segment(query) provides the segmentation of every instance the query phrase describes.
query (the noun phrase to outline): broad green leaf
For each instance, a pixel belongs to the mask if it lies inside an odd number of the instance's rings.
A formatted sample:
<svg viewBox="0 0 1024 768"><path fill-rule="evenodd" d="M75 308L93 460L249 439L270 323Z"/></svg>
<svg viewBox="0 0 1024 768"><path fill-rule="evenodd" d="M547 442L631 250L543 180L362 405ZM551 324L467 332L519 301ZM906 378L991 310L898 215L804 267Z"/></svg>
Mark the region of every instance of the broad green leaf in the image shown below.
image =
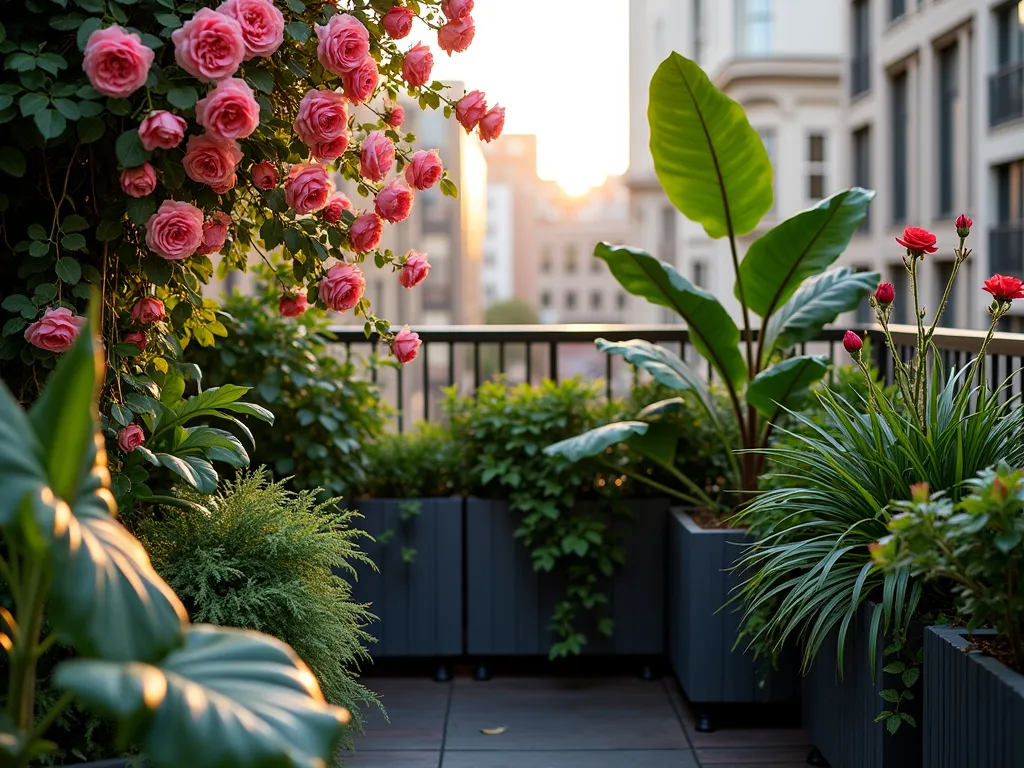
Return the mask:
<svg viewBox="0 0 1024 768"><path fill-rule="evenodd" d="M249 458L248 454L237 437L227 431L204 426L185 429L186 437L177 447L176 451L180 453L199 450L210 460L222 461L236 467L241 467L249 465Z"/></svg>
<svg viewBox="0 0 1024 768"><path fill-rule="evenodd" d="M651 424L645 433L635 435L629 442L630 446L646 456L666 466L674 466L679 437L677 429L674 425L656 422Z"/></svg>
<svg viewBox="0 0 1024 768"><path fill-rule="evenodd" d="M225 766L320 768L333 763L334 750L350 717L346 710L326 705L314 676L288 646L271 637L250 631L199 625L188 628L184 647L170 653L159 665L82 660L65 661L55 673L56 687L72 691L80 700L109 714L119 723L122 737L129 743L139 743L148 760L160 768L221 768Z"/></svg>
<svg viewBox="0 0 1024 768"><path fill-rule="evenodd" d="M0 527L12 524L19 505L27 494L47 485L45 454L25 413L4 383L0 380Z"/></svg>
<svg viewBox="0 0 1024 768"><path fill-rule="evenodd" d="M804 283L783 307L773 314L766 327L763 360L768 360L773 352L786 350L796 345L817 338L823 327L833 322L839 314L855 309L877 286L881 276L875 272L855 272L846 266L825 273Z"/></svg>
<svg viewBox="0 0 1024 768"><path fill-rule="evenodd" d="M660 418L662 416L685 411L688 405L686 400L681 397L674 397L655 402L643 408L637 415L637 420L647 421Z"/></svg>
<svg viewBox="0 0 1024 768"><path fill-rule="evenodd" d="M781 405L792 409L798 407L803 398L807 396L810 385L820 380L827 372L829 365L829 357L820 356L799 356L787 359L760 372L749 385L746 394L746 401L756 409L764 417L770 419L774 417Z"/></svg>
<svg viewBox="0 0 1024 768"><path fill-rule="evenodd" d="M739 348L740 332L730 315L714 296L694 286L671 266L642 251L626 247L599 243L595 249L595 255L606 261L618 282L631 294L642 297L654 304L672 309L686 322L694 348L707 359L723 378L736 385L747 378L747 367Z"/></svg>
<svg viewBox="0 0 1024 768"><path fill-rule="evenodd" d="M546 447L543 452L548 456L560 455L573 462L602 454L608 449L620 443L628 442L636 436L647 432L650 425L639 421L625 421L605 425Z"/></svg>
<svg viewBox="0 0 1024 768"><path fill-rule="evenodd" d="M740 281L748 307L762 317L768 317L786 302L807 278L820 274L835 262L848 245L853 234L863 221L875 192L853 187L818 203L816 207L803 211L784 221L756 240L750 247L740 266L735 295L739 297Z"/></svg>
<svg viewBox="0 0 1024 768"><path fill-rule="evenodd" d="M27 162L25 156L18 148L11 145L0 147L0 169L12 176L19 178L23 176L27 167Z"/></svg>
<svg viewBox="0 0 1024 768"><path fill-rule="evenodd" d="M116 141L115 146L118 160L126 169L140 166L150 159L151 153L145 149L139 137L138 130L133 128L122 133Z"/></svg>
<svg viewBox="0 0 1024 768"><path fill-rule="evenodd" d="M741 106L717 89L697 64L677 53L673 53L658 68L651 81L648 114L651 135L650 144L656 174L669 199L688 218L702 225L711 238L745 234L753 230L773 203L772 165L761 139L749 123Z"/></svg>
<svg viewBox="0 0 1024 768"><path fill-rule="evenodd" d="M166 453L157 453L155 455L161 465L175 472L194 488L202 493L213 493L217 490L218 475L209 462L204 459L192 456L185 456L181 457Z"/></svg>

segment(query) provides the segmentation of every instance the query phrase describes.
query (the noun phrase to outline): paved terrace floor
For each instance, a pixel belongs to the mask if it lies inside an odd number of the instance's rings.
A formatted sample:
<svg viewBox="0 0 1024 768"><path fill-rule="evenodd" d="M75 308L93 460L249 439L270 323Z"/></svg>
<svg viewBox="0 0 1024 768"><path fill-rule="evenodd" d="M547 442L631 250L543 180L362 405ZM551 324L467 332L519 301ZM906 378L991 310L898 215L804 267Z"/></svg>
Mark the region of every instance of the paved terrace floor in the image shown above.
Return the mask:
<svg viewBox="0 0 1024 768"><path fill-rule="evenodd" d="M378 714L371 715L365 735L357 740L355 756L347 762L353 768L700 768L804 768L810 745L801 729L724 727L712 733L697 733L690 708L672 679L650 682L629 678L498 678L482 683L458 676L453 682L441 684L421 679L371 678L366 682L379 694L388 711L390 723ZM501 734L487 735L481 731L506 728Z"/></svg>

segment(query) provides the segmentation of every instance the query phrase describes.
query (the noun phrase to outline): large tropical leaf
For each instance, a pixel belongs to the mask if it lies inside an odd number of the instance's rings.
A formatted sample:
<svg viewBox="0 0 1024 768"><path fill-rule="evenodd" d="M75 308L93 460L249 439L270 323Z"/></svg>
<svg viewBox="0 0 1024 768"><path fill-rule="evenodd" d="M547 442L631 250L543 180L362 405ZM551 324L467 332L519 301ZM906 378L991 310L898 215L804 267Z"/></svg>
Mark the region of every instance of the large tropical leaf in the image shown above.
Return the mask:
<svg viewBox="0 0 1024 768"><path fill-rule="evenodd" d="M45 486L47 482L46 477L45 457L27 416L5 385L0 381L0 527L13 524L19 506L26 495Z"/></svg>
<svg viewBox="0 0 1024 768"><path fill-rule="evenodd" d="M709 236L715 238L749 233L773 204L772 166L761 139L750 125L741 106L717 89L697 64L677 53L673 53L659 67L651 81L648 115L651 136L650 145L656 173L669 199L688 218L702 225Z"/></svg>
<svg viewBox="0 0 1024 768"><path fill-rule="evenodd" d="M779 407L796 408L807 398L809 386L820 380L827 372L830 361L827 356L798 356L787 359L761 371L749 385L746 394L747 403L757 409L760 414L768 419L772 419L779 412Z"/></svg>
<svg viewBox="0 0 1024 768"><path fill-rule="evenodd" d="M739 348L740 332L730 315L714 296L694 286L671 266L642 251L623 246L613 246L600 242L595 249L595 255L606 261L618 282L631 294L642 297L654 304L672 309L686 322L694 348L707 359L721 376L735 386L746 379L747 367Z"/></svg>
<svg viewBox="0 0 1024 768"><path fill-rule="evenodd" d="M608 424L548 446L544 449L544 453L551 456L560 455L573 462L603 454L607 449L620 443L627 443L636 436L645 434L649 427L648 423L637 421L627 421Z"/></svg>
<svg viewBox="0 0 1024 768"><path fill-rule="evenodd" d="M213 493L217 490L218 475L209 461L197 456L178 456L166 453L154 454L160 465L170 469L184 479L191 486L202 493Z"/></svg>
<svg viewBox="0 0 1024 768"><path fill-rule="evenodd" d="M875 192L853 187L822 201L815 207L799 213L784 221L756 240L750 247L740 266L735 293L738 297L741 282L748 307L763 317L768 317L786 302L807 278L821 273L831 265L847 247L853 234L863 221Z"/></svg>
<svg viewBox="0 0 1024 768"><path fill-rule="evenodd" d="M776 351L784 351L796 345L817 338L823 327L835 320L839 314L855 309L878 285L881 276L876 272L854 272L851 268L843 267L825 273L804 283L785 305L771 317L766 326L763 348L765 361Z"/></svg>
<svg viewBox="0 0 1024 768"><path fill-rule="evenodd" d="M159 665L81 660L65 662L56 670L56 686L73 692L79 699L113 716L127 741L139 743L149 762L165 768L218 768L241 765L250 768L322 768L333 763L333 752L350 717L345 710L325 704L314 676L287 645L264 634L197 624L188 630L184 646L168 655Z"/></svg>
<svg viewBox="0 0 1024 768"><path fill-rule="evenodd" d="M241 467L249 465L249 458L248 454L237 437L228 431L205 426L184 429L186 438L174 448L177 454L183 454L187 452L200 453L212 461L222 461L236 467Z"/></svg>

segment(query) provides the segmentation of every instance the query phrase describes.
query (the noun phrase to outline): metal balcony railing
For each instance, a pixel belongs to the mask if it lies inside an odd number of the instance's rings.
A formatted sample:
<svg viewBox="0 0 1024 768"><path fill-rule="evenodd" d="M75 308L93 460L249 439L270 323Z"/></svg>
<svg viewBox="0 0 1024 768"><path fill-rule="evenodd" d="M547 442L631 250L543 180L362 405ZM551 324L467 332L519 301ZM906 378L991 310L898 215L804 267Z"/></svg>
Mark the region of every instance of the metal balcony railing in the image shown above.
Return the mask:
<svg viewBox="0 0 1024 768"><path fill-rule="evenodd" d="M999 225L991 229L989 237L990 271L1001 274L1011 275L1019 277L1024 276L1024 223Z"/></svg>
<svg viewBox="0 0 1024 768"><path fill-rule="evenodd" d="M440 407L446 388L455 387L463 394L471 394L486 381L502 377L510 383L556 381L578 375L601 382L608 400L626 395L636 380L632 368L619 357L599 353L593 342L600 337L614 342L638 338L664 345L712 378L710 367L693 349L687 330L682 326L586 325L537 325L533 326L459 326L417 328L422 344L417 360L405 367L388 366L375 357L380 348L376 337L366 338L359 327L336 326L329 332L345 355L368 355L371 377L381 388L382 399L394 408L396 428L404 432L415 420L434 421L444 416ZM941 365L962 367L979 351L985 332L939 328L934 337ZM999 383L1024 366L1024 334L998 334L990 346L988 369L993 383ZM800 353L825 355L841 365L850 361L841 343L845 329L827 329L817 340L804 344ZM863 330L870 336L879 369L890 384L893 378L892 363L878 328L872 326ZM909 361L916 339L916 329L912 326L891 326L900 356ZM1024 392L1024 374L1015 373L1011 393Z"/></svg>
<svg viewBox="0 0 1024 768"><path fill-rule="evenodd" d="M1003 123L1024 117L1024 60L1003 67L990 76L989 98L990 116L990 126L994 127Z"/></svg>

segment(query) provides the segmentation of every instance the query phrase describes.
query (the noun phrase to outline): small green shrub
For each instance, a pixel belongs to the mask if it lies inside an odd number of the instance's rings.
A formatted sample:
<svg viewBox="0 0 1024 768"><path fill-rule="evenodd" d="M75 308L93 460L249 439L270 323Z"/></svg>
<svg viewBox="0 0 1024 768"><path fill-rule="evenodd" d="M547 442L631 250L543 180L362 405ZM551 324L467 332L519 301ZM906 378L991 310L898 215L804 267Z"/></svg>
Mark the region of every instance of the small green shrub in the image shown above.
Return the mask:
<svg viewBox="0 0 1024 768"><path fill-rule="evenodd" d="M181 598L193 621L263 631L290 644L318 678L326 700L348 708L358 731L361 724L360 710L376 702L374 695L357 681L358 664L369 657L360 642L370 639L364 628L373 618L366 608L352 601L350 584L337 573L354 574L353 563L369 562L357 546L363 533L354 527L354 514L336 511L332 502L318 503L313 491L290 492L281 482L271 483L263 469L229 482L217 495L192 498L208 510L208 514L193 509L165 508L162 515L141 522L139 532L156 568Z"/></svg>
<svg viewBox="0 0 1024 768"><path fill-rule="evenodd" d="M274 426L251 425L256 447L252 457L252 466L266 465L276 478L291 477L290 485L298 490L323 489L320 497L348 496L351 490L366 482L371 464L361 445L382 435L386 415L377 390L354 359L342 359L333 355L326 335L327 321L311 311L296 319L282 318L276 310L277 297L268 290L264 296L231 295L225 302L229 335L214 348L189 350L191 360L199 365L207 380L253 386L249 398L275 413Z"/></svg>
<svg viewBox="0 0 1024 768"><path fill-rule="evenodd" d="M363 484L355 490L358 495L376 498L432 498L460 495L466 490L467 482L463 450L448 427L437 423L420 423L410 432L401 434L389 433L382 434L364 448L367 460L374 469Z"/></svg>

